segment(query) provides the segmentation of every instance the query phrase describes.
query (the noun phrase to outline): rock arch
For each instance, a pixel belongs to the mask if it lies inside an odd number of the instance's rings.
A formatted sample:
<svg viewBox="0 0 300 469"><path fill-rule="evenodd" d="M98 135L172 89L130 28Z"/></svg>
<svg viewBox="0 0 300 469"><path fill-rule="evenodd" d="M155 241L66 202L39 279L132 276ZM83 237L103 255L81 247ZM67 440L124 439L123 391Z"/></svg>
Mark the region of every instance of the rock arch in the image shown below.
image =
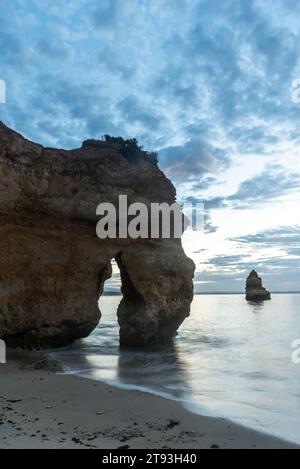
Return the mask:
<svg viewBox="0 0 300 469"><path fill-rule="evenodd" d="M104 200L115 203L119 194L127 194L130 201L163 202L173 203L175 199L175 189L153 161L143 158L133 163L127 160L116 146L99 141L85 142L81 148L69 151L45 148L40 145L30 142L0 123L0 338L5 340L8 345L26 347L57 347L86 336L97 326L101 316L98 306L98 299L102 292L105 280L111 275L110 259L116 258L121 273L123 298L117 311L120 328L120 341L122 345L142 346L169 340L189 312L193 291L192 279L195 265L184 253L180 240L171 239L145 240L115 239L98 240L95 230L97 205Z"/></svg>

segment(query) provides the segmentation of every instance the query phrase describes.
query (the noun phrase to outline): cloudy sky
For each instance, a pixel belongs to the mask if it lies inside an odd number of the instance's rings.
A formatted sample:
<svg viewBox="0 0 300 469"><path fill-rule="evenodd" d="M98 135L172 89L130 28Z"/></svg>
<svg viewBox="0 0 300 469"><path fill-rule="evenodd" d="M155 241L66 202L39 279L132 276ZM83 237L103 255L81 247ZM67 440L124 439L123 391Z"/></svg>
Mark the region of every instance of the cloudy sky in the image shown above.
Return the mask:
<svg viewBox="0 0 300 469"><path fill-rule="evenodd" d="M300 172L299 147L300 104L291 99L292 82L300 77L300 2L296 0L74 0L0 0L1 19L0 38L0 76L7 84L7 103L0 105L0 119L30 139L51 146L70 148L79 146L84 139L101 137L104 133L137 137L145 148L159 151L160 166L176 185L179 201L204 201L206 209L206 233L185 233L184 247L197 263L196 283L197 291L242 291L247 273L253 266L263 275L266 286L273 290L299 290L300 268Z"/></svg>

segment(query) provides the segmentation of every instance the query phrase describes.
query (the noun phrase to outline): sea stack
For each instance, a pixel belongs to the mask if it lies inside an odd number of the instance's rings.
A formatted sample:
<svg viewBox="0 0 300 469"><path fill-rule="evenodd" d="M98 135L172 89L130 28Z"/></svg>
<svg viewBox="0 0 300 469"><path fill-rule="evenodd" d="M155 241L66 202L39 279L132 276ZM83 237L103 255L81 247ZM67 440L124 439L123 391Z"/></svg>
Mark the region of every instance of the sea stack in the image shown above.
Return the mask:
<svg viewBox="0 0 300 469"><path fill-rule="evenodd" d="M270 300L271 298L270 292L265 289L262 284L262 279L258 275L256 271L252 270L247 279L246 284L246 300L251 301L259 301Z"/></svg>

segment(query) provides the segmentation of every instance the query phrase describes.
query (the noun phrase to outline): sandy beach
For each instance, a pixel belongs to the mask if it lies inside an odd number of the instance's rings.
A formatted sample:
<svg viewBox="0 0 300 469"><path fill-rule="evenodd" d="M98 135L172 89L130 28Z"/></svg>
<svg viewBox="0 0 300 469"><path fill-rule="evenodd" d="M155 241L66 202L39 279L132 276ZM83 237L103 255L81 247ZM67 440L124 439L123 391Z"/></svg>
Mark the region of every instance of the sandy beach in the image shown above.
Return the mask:
<svg viewBox="0 0 300 469"><path fill-rule="evenodd" d="M121 390L99 382L70 375L55 375L47 371L37 370L19 360L13 359L0 366L0 448L73 448L82 449L101 448L112 449L123 448L142 449L185 448L201 449L218 448L292 448L297 446L268 435L253 431L225 420L195 415L184 409L180 403L145 393L134 391Z"/></svg>

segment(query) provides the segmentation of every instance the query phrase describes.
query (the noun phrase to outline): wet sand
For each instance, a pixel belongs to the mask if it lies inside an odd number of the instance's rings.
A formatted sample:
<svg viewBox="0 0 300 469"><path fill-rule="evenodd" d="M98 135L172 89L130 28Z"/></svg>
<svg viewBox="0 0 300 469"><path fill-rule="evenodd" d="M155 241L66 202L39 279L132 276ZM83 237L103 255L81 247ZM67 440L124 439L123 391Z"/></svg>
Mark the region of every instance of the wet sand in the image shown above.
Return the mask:
<svg viewBox="0 0 300 469"><path fill-rule="evenodd" d="M58 375L26 366L20 361L8 360L7 365L0 364L0 448L76 448L80 449L103 448L107 449L126 448L162 449L167 448L185 449L218 448L292 448L297 446L271 436L256 432L222 419L195 415L184 409L180 403L137 391L121 390L96 381L68 375Z"/></svg>

